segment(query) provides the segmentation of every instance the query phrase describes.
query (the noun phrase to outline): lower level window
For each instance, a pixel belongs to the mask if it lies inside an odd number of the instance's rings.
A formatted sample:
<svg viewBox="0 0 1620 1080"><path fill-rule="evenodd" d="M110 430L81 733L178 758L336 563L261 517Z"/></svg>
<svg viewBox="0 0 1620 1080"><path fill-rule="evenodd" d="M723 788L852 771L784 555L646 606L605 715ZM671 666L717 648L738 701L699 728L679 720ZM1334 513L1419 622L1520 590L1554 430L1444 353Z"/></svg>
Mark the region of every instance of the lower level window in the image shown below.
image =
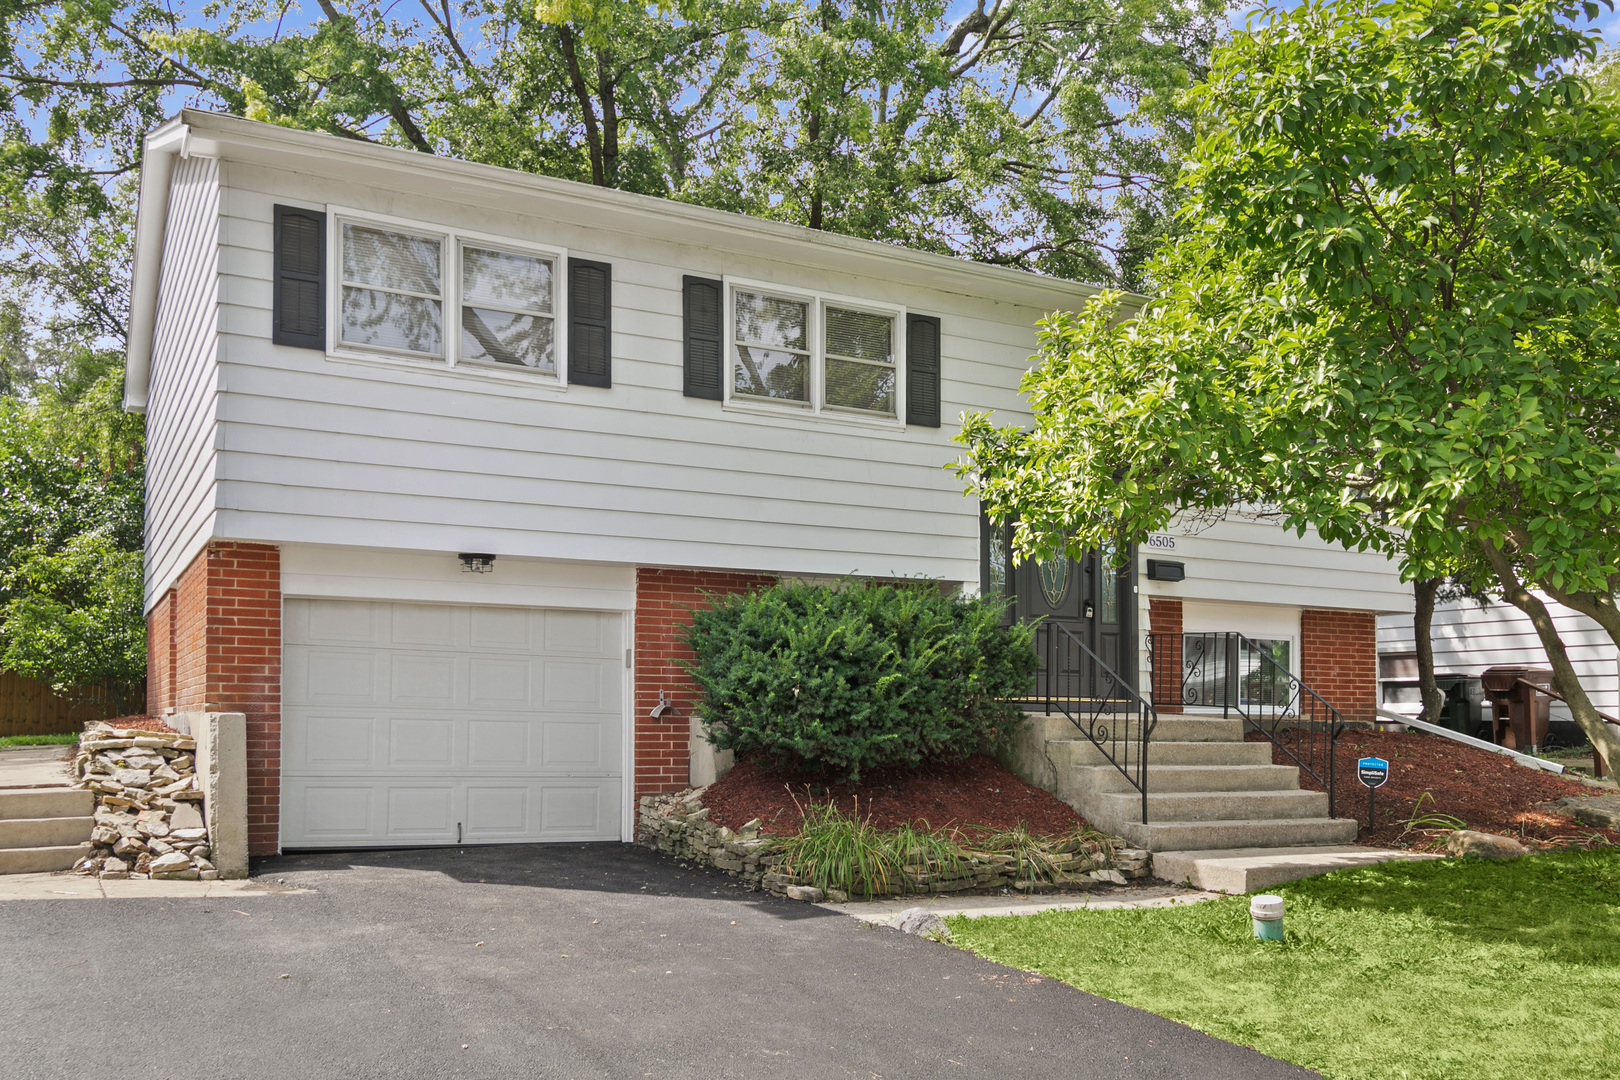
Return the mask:
<svg viewBox="0 0 1620 1080"><path fill-rule="evenodd" d="M1187 633L1182 636L1183 703L1218 707L1226 705L1287 706L1292 700L1294 689L1291 640L1243 638L1224 633Z"/></svg>

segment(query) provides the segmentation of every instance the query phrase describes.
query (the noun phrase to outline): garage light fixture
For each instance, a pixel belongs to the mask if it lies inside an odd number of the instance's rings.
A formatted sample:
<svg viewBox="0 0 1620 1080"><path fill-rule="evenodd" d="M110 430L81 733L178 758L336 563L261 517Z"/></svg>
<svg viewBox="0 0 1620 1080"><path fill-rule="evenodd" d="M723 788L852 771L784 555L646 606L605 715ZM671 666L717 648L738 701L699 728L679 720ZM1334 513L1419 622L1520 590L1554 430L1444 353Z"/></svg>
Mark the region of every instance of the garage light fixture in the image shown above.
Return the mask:
<svg viewBox="0 0 1620 1080"><path fill-rule="evenodd" d="M494 562L496 558L495 554L479 553L460 553L458 557L462 565L463 572L467 572L483 574L492 572Z"/></svg>

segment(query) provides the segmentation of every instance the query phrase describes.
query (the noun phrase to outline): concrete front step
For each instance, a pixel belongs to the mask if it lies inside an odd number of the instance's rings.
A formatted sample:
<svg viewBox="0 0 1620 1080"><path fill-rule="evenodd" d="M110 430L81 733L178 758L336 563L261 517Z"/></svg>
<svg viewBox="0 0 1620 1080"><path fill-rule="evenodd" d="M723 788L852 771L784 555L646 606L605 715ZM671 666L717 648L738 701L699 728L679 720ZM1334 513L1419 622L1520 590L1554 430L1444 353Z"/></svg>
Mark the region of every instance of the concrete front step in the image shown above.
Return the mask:
<svg viewBox="0 0 1620 1080"><path fill-rule="evenodd" d="M60 817L89 817L94 811L94 794L88 790L63 787L43 787L0 791L0 820L13 819Z"/></svg>
<svg viewBox="0 0 1620 1080"><path fill-rule="evenodd" d="M1389 861L1440 858L1436 855L1345 845L1169 851L1156 852L1151 863L1154 877L1204 890L1240 894L1267 888L1286 882L1337 870L1378 864Z"/></svg>
<svg viewBox="0 0 1620 1080"><path fill-rule="evenodd" d="M1160 764L1157 756L1150 756L1146 772L1148 791L1153 794L1278 791L1299 790L1299 772L1297 767L1262 764L1206 764L1182 765ZM1112 765L1091 766L1090 789L1100 793L1128 793L1134 790L1129 779Z"/></svg>
<svg viewBox="0 0 1620 1080"><path fill-rule="evenodd" d="M94 826L93 817L44 817L0 820L0 849L39 848L72 845L88 841Z"/></svg>
<svg viewBox="0 0 1620 1080"><path fill-rule="evenodd" d="M0 875L36 873L45 873L69 869L82 857L89 853L91 845L87 842L82 844L42 847L0 848Z"/></svg>
<svg viewBox="0 0 1620 1080"><path fill-rule="evenodd" d="M1122 836L1135 845L1154 852L1201 850L1242 847L1255 848L1277 848L1318 845L1346 845L1353 842L1359 830L1359 823L1354 819L1305 818L1281 820L1245 820L1151 823L1145 826L1137 822L1122 822L1111 829L1099 823L1099 827Z"/></svg>
<svg viewBox="0 0 1620 1080"><path fill-rule="evenodd" d="M1150 824L1196 822L1325 818L1330 813L1326 793L1301 790L1155 792L1150 784L1147 799L1147 819ZM1140 824L1143 803L1140 794L1133 791L1127 794L1105 793L1096 796L1100 816L1106 820Z"/></svg>
<svg viewBox="0 0 1620 1080"><path fill-rule="evenodd" d="M1187 766L1270 766L1272 757L1269 745L1260 743L1203 741L1191 742L1165 742L1151 741L1148 750L1148 765ZM1077 739L1054 740L1047 742L1047 755L1055 762L1081 767L1108 764L1110 760L1089 740L1081 737ZM1131 747L1131 761L1135 758L1136 747Z"/></svg>
<svg viewBox="0 0 1620 1080"><path fill-rule="evenodd" d="M1240 718L1196 717L1181 715L1160 715L1148 741L1155 742L1241 742L1243 738L1243 722ZM1048 739L1085 738L1080 727L1061 714L1029 713L1030 722L1039 726L1042 735ZM1105 713L1097 718L1098 725L1114 730L1134 733L1138 730L1136 716L1122 715L1117 719ZM1089 718L1080 717L1084 724Z"/></svg>

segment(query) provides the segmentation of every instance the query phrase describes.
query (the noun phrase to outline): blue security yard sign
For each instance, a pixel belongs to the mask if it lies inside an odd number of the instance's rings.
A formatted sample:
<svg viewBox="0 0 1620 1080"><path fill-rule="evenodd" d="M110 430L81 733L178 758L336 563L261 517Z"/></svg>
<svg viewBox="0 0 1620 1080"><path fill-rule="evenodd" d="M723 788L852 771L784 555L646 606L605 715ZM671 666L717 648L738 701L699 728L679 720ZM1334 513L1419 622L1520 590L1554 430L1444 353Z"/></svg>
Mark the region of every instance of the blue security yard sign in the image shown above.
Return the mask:
<svg viewBox="0 0 1620 1080"><path fill-rule="evenodd" d="M1388 760L1377 757L1364 757L1357 762L1357 775L1361 783L1368 788L1368 828L1370 833L1374 827L1374 795L1377 788L1384 785L1388 781L1390 768Z"/></svg>
<svg viewBox="0 0 1620 1080"><path fill-rule="evenodd" d="M1358 760L1358 776L1362 784L1372 789L1382 786L1388 781L1390 765L1387 760L1376 757L1367 757Z"/></svg>

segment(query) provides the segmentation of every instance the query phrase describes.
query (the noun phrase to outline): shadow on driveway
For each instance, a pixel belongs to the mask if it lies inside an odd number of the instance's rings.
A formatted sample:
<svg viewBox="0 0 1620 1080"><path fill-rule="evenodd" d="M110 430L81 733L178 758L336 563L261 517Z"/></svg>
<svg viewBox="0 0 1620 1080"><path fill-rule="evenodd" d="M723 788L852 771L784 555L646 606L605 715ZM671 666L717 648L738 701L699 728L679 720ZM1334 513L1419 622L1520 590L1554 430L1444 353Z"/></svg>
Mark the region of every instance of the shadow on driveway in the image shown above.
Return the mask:
<svg viewBox="0 0 1620 1080"><path fill-rule="evenodd" d="M360 868L383 869L438 873L465 884L487 884L614 894L732 900L759 908L783 919L840 918L839 914L814 905L784 899L747 889L738 879L717 870L696 866L636 845L608 842L577 844L526 844L295 853L254 861L252 876L299 883L299 875L316 875Z"/></svg>

